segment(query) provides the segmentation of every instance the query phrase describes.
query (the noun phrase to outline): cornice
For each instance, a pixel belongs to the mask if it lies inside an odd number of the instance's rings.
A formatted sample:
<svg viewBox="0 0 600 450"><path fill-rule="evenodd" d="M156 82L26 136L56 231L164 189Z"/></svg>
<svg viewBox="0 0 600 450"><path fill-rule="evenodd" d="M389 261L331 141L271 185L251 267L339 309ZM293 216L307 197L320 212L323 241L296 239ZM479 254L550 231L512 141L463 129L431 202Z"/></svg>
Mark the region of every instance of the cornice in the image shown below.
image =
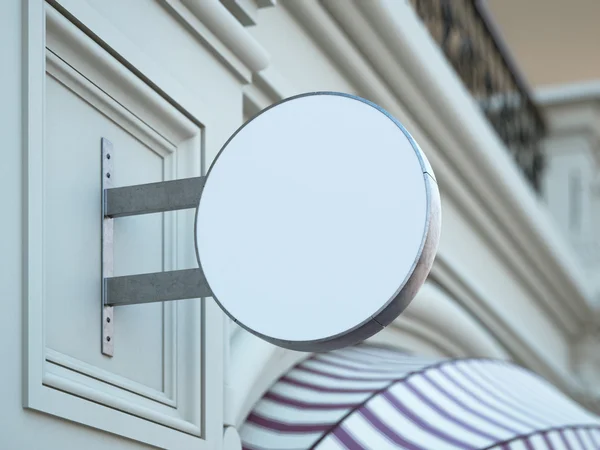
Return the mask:
<svg viewBox="0 0 600 450"><path fill-rule="evenodd" d="M160 0L167 10L184 22L191 31L231 69L246 82L251 81L251 75L267 67L269 63L269 54L219 0Z"/></svg>

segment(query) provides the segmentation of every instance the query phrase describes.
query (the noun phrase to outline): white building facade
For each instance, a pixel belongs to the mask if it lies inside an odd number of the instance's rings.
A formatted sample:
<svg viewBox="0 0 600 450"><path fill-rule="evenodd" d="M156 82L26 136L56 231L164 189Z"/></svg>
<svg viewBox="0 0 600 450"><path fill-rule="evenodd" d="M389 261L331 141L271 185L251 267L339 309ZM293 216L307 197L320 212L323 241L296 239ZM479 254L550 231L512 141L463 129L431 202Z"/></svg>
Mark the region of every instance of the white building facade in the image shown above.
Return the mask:
<svg viewBox="0 0 600 450"><path fill-rule="evenodd" d="M100 142L103 137L114 143L114 184L120 186L203 175L229 135L247 119L270 104L297 93L326 90L357 94L382 106L402 122L424 150L435 171L442 195L443 225L439 252L429 279L407 311L371 341L425 355L445 357L485 357L511 360L541 375L566 394L597 412L600 399L600 352L597 309L600 291L597 260L590 269L573 243L580 237L584 247L598 245L599 215L574 235L560 219L567 203L559 183L572 183L558 160L565 139L579 139L582 155L569 160L583 171L585 189L598 185L597 143L566 133L550 138L550 165L542 199L535 193L409 3L392 0L231 0L130 0L5 0L0 18L0 45L5 63L0 79L3 140L0 184L4 197L0 283L3 376L0 386L0 449L120 448L240 449L238 430L260 397L280 376L309 355L274 347L233 325L210 298L116 308L113 358L100 353L101 193ZM127 218L115 225L115 276L195 267L193 210ZM586 198L589 213L599 212L597 196ZM553 119L572 112L566 107L551 109ZM541 100L555 105L558 97L549 94Z"/></svg>

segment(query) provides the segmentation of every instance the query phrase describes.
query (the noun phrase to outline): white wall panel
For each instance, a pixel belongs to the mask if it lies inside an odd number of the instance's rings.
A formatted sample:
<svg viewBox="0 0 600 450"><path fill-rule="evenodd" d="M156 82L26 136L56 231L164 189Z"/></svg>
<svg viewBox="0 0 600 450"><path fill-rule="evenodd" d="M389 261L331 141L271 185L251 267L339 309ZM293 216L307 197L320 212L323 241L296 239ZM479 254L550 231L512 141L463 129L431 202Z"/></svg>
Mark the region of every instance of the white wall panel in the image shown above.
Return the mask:
<svg viewBox="0 0 600 450"><path fill-rule="evenodd" d="M222 313L214 303L193 300L115 308L114 358L100 353L100 254L101 137L113 142L113 183L118 186L198 176L203 172L208 133L219 134L199 102L193 112L178 109L162 89L157 91L55 10L47 6L46 35L40 25L26 50L31 59L44 58L46 74L32 71L28 90L28 138L32 140L26 151L26 275L26 362L25 406L118 435L165 448L220 448L222 437ZM197 267L193 239L194 210L119 219L115 224L115 276L121 275ZM39 20L43 20L43 2L30 2ZM206 347L203 340L208 337L215 345Z"/></svg>

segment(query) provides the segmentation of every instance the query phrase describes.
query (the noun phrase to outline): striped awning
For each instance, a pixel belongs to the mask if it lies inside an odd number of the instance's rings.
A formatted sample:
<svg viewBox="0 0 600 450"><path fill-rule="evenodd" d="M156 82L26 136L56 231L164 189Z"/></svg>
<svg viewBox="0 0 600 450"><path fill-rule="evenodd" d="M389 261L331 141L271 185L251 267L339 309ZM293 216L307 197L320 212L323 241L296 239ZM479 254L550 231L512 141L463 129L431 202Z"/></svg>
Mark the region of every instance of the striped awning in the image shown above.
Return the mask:
<svg viewBox="0 0 600 450"><path fill-rule="evenodd" d="M314 355L299 364L277 381L257 404L240 430L245 449L374 449L379 450L405 448L434 450L457 449L521 449L526 450L549 449L600 449L600 420L561 393L544 379L518 366L502 361L479 359L432 359L415 356L388 349L361 345L328 353Z"/></svg>

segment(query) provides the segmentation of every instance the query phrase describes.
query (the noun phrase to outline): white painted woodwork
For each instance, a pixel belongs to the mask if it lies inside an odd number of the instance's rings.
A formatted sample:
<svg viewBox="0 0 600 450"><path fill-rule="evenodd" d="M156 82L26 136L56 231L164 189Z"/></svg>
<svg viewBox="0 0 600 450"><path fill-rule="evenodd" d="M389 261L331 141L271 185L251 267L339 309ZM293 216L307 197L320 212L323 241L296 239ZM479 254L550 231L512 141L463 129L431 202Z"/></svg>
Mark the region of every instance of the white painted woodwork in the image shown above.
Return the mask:
<svg viewBox="0 0 600 450"><path fill-rule="evenodd" d="M245 26L252 26L257 25L257 20L258 10L262 8L275 6L277 0L219 0L240 23Z"/></svg>
<svg viewBox="0 0 600 450"><path fill-rule="evenodd" d="M28 343L25 354L29 362L25 406L149 444L170 448L216 448L222 440L222 422L219 417L222 367L220 351L222 314L214 304L203 305L201 300L119 308L115 313L115 357L102 356L99 349L100 311L100 169L99 148L101 136L110 139L115 147L113 180L117 186L201 175L206 141L203 134L210 129L201 117L192 117L189 112L180 111L54 10L46 7L46 50L32 45L30 50L45 58L47 75L43 78L44 88L30 102L43 112L42 120L32 125L46 129L42 143L29 147L27 180L28 237L27 241L28 275ZM193 210L123 219L115 224L115 275L196 267L193 240ZM203 332L215 333L217 346L204 349ZM203 410L217 413L204 416Z"/></svg>
<svg viewBox="0 0 600 450"><path fill-rule="evenodd" d="M193 392L200 393L200 338L193 355L181 354L177 347L177 331L191 337L199 331L201 318L199 302L171 303L122 308L115 312L115 356L109 359L98 352L98 325L100 321L98 303L100 260L100 224L98 218L98 200L101 173L97 147L102 136L108 138L114 145L113 158L115 169L111 176L116 186L144 183L200 174L201 130L189 123L192 133L172 143L144 122L144 96L139 95L140 105L127 111L100 86L85 81L96 76L77 72L79 60L61 59L61 49L48 39L46 91L46 137L44 155L42 218L45 245L42 249L45 286L46 358L52 362L111 384L123 385L129 391L165 405L164 412L176 418L178 412L173 410L178 404L191 413L189 422L201 433L200 399L186 394L186 386L177 387L178 371L182 371L182 379L198 380L187 387ZM116 221L114 229L114 256L115 276L175 269L194 265L188 248L194 244L184 228L176 222L191 223L190 211L173 214L155 214ZM178 314L197 316L198 322L186 324L178 319ZM74 377L48 364L47 371ZM176 363L188 359L188 364ZM194 402L186 407L185 402Z"/></svg>

